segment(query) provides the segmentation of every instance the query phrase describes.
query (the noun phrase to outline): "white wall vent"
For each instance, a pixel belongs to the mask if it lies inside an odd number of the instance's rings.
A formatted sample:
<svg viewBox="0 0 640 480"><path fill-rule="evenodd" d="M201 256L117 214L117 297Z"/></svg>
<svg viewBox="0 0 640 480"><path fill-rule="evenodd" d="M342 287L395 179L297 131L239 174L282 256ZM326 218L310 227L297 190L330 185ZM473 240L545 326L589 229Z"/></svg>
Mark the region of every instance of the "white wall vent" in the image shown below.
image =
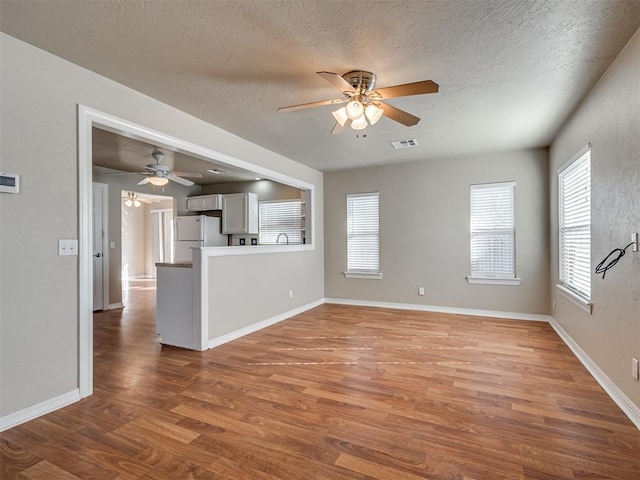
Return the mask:
<svg viewBox="0 0 640 480"><path fill-rule="evenodd" d="M394 149L400 149L413 147L418 145L418 143L416 139L408 139L406 140L399 140L390 142Z"/></svg>

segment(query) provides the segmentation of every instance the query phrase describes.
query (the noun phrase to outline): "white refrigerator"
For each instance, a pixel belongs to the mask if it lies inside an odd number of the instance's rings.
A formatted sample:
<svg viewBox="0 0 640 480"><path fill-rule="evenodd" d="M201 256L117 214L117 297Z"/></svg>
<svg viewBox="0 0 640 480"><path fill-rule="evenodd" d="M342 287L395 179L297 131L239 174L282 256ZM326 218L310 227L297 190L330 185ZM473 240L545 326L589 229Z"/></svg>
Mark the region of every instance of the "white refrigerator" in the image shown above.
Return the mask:
<svg viewBox="0 0 640 480"><path fill-rule="evenodd" d="M174 262L188 261L192 261L192 248L215 246L228 246L228 236L221 234L221 229L220 218L203 215L196 215L194 216L176 216L175 223Z"/></svg>

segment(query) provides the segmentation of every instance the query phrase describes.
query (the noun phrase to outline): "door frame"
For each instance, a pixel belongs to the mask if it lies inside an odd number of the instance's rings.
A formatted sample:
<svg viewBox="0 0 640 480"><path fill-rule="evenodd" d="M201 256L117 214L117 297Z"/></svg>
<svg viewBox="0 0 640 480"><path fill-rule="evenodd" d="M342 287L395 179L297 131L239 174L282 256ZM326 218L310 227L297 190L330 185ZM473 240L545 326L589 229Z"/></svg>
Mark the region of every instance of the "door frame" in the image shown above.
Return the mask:
<svg viewBox="0 0 640 480"><path fill-rule="evenodd" d="M93 311L92 307L93 295L93 260L92 253L93 245L92 216L92 128L97 128L157 146L193 155L205 160L212 159L243 168L250 168L250 164L221 153L215 152L196 145L80 104L77 104L78 125L78 133L78 226L79 254L78 262L79 274L78 308L79 312L79 361L78 378L79 392L82 399L93 394ZM201 337L208 341L208 322L202 322Z"/></svg>
<svg viewBox="0 0 640 480"><path fill-rule="evenodd" d="M97 188L101 190L102 200L102 230L103 234L102 241L102 269L103 273L102 278L103 303L102 308L104 310L110 309L109 288L109 226L108 217L109 213L108 202L108 183L92 182L92 189Z"/></svg>

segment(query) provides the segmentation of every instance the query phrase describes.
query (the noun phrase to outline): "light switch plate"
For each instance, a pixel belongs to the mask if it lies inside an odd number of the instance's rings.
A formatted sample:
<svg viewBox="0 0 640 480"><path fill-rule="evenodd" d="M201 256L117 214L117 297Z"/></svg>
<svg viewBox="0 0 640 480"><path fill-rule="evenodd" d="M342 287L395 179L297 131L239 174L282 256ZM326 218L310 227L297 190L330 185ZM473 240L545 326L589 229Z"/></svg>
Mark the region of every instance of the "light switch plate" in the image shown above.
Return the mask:
<svg viewBox="0 0 640 480"><path fill-rule="evenodd" d="M58 246L58 256L78 256L78 239L59 239Z"/></svg>

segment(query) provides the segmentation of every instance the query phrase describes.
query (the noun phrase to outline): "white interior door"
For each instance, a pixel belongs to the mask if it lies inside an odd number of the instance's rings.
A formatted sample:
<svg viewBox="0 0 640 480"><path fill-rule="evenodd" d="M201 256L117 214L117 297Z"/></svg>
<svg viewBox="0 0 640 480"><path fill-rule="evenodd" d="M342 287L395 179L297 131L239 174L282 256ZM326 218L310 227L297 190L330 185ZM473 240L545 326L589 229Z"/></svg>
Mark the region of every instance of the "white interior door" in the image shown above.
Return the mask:
<svg viewBox="0 0 640 480"><path fill-rule="evenodd" d="M104 265L105 253L103 248L105 235L104 200L103 202L104 187L100 185L94 184L92 192L92 212L93 234L93 311L104 309L105 305L104 290Z"/></svg>

